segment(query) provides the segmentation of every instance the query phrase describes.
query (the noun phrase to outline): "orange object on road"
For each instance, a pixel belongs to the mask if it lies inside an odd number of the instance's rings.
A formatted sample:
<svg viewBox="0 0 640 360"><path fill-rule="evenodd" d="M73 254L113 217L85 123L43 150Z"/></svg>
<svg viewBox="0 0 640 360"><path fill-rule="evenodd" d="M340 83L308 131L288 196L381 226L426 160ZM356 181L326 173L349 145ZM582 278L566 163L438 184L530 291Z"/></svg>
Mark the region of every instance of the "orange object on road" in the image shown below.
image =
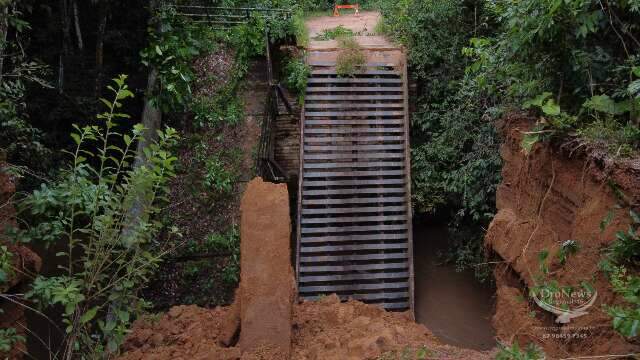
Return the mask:
<svg viewBox="0 0 640 360"><path fill-rule="evenodd" d="M336 4L334 7L333 16L340 16L339 11L339 9L355 9L355 15L358 16L359 14L359 4L357 3L353 5L340 5Z"/></svg>

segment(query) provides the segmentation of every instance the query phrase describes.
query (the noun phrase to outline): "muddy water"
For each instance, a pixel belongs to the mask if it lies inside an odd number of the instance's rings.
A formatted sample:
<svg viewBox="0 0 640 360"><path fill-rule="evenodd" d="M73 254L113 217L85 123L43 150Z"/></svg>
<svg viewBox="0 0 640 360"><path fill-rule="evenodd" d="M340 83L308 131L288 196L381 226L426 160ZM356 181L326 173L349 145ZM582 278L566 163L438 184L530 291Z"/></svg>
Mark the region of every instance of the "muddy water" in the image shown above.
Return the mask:
<svg viewBox="0 0 640 360"><path fill-rule="evenodd" d="M446 225L438 224L414 224L415 307L416 320L428 328L443 342L451 345L479 350L487 350L495 347L495 333L490 323L493 312L493 298L495 289L480 283L475 279L473 272L456 272L454 264L442 264L437 254L447 249L448 234Z"/></svg>

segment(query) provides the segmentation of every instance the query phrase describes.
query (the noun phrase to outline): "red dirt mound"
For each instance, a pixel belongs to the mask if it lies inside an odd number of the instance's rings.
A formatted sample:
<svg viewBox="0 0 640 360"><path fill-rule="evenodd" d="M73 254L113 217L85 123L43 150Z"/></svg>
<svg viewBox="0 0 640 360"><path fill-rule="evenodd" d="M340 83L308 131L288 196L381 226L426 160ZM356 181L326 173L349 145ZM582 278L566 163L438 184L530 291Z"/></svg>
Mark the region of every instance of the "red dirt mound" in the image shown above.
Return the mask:
<svg viewBox="0 0 640 360"><path fill-rule="evenodd" d="M442 344L423 326L412 321L407 313L391 313L374 306L355 301L341 303L336 296L329 296L316 302L304 302L294 306L292 359L321 359L325 360L340 359L422 359L490 359L490 354L456 348ZM156 360L183 359L195 360L208 359L276 360L286 358L282 354L270 347L262 347L242 354L238 347L225 348L218 345L218 337L229 308L204 309L196 306L178 306L156 319L149 318L138 320L134 325L125 343L121 360L152 359Z"/></svg>

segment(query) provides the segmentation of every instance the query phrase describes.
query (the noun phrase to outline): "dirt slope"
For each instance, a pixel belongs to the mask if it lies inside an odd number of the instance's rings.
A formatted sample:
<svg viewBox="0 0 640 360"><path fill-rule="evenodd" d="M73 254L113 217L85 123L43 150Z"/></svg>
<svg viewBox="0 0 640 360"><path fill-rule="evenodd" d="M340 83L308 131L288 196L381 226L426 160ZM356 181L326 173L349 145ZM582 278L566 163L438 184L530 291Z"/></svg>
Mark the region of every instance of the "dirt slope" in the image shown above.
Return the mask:
<svg viewBox="0 0 640 360"><path fill-rule="evenodd" d="M501 152L504 162L502 182L497 191L497 213L486 234L486 245L504 261L496 268L497 296L496 313L493 320L499 338L506 342L517 340L521 344L532 342L538 343L553 358L583 355L623 354L640 351L639 345L629 342L612 330L611 318L604 312L603 305L620 303L621 299L612 292L609 282L598 269L602 250L615 239L615 232L628 226L628 209L616 209L617 200L608 182L616 183L634 204L640 200L640 165L631 161L613 161L593 152L586 154L572 153L564 147L538 143L527 157L523 152L520 145L523 134L532 127L534 120L516 115L506 121L503 128L505 140ZM555 324L555 316L539 307L529 299L528 289L541 282L539 253L549 251L549 274L545 281L555 280L562 286L578 286L583 281L591 283L597 291L597 301L587 310L588 314L571 320L568 324ZM581 249L574 255L568 257L564 265L559 262L557 255L561 244L568 240L575 240ZM615 215L609 226L602 232L599 225L611 210Z"/></svg>
<svg viewBox="0 0 640 360"><path fill-rule="evenodd" d="M319 301L298 303L294 308L292 359L342 360L347 359L396 359L404 355L403 359L418 359L424 354L426 359L467 359L479 360L491 358L489 354L456 348L441 344L425 327L410 320L407 314L386 312L380 308L355 301L340 303L336 296L329 296ZM239 347L226 348L219 345L219 337L222 331L223 320L230 310L229 307L206 309L195 306L179 306L158 317L137 320L123 347L125 352L120 359L125 360L147 359L152 360L187 359L191 360L208 359L260 359L269 360L283 358L281 354L269 348L260 348L249 353L241 354Z"/></svg>

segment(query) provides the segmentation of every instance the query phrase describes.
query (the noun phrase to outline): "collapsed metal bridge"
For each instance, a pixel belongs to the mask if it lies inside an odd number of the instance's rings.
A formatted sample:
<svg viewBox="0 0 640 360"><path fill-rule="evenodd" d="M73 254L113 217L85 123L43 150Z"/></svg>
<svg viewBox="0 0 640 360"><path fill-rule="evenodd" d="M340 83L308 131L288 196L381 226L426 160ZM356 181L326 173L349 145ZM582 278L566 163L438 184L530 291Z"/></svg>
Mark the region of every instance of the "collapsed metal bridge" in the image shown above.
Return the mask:
<svg viewBox="0 0 640 360"><path fill-rule="evenodd" d="M300 297L314 299L326 294L336 293L343 299L352 298L382 305L386 309L400 310L413 309L413 284L408 101L406 58L401 48L379 44L362 44L368 61L361 72L351 77L339 77L336 71L337 50L331 42L308 48L307 62L311 69L300 126L300 168L298 200L297 255L296 270Z"/></svg>

